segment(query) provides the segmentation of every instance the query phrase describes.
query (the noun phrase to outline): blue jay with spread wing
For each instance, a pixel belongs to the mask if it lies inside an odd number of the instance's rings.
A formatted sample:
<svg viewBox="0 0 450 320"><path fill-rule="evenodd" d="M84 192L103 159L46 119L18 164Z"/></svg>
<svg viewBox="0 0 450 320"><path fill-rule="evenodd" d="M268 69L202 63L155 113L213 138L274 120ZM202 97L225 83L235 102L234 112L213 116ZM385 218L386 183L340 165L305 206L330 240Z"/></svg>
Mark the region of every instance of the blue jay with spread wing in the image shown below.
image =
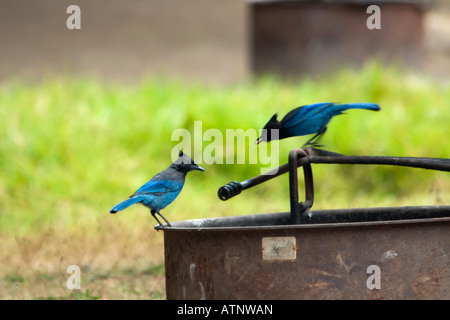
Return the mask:
<svg viewBox="0 0 450 320"><path fill-rule="evenodd" d="M327 130L327 126L333 117L337 115L343 114L345 110L352 109L364 109L376 111L382 110L378 104L370 103L352 103L346 104L324 103L317 103L298 107L292 110L280 121L277 120L277 113L268 121L263 130L263 135L254 142L258 144L263 141L269 142L276 139L280 140L289 137L316 134L310 139L303 145L319 146L318 141ZM278 137L272 137L271 133L274 128L278 130Z"/></svg>

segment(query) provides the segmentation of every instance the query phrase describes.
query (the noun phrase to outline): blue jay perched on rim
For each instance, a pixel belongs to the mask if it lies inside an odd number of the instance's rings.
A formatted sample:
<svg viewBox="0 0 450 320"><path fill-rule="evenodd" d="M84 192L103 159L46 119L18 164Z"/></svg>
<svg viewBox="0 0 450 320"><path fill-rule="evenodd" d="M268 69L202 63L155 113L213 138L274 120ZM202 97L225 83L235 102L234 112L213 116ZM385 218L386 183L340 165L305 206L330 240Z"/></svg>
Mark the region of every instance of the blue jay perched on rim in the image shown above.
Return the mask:
<svg viewBox="0 0 450 320"><path fill-rule="evenodd" d="M312 134L316 134L303 145L303 147L309 145L319 147L318 141L327 130L327 126L333 117L344 113L343 111L350 109L364 109L376 111L382 110L378 104L368 103L352 103L346 104L324 103L317 103L298 107L290 111L281 121L277 121L277 114L274 114L263 129L263 134L254 142L258 144L263 141L268 142L277 138L271 136L271 129L278 129L278 140L290 137L307 135Z"/></svg>
<svg viewBox="0 0 450 320"><path fill-rule="evenodd" d="M165 170L157 174L149 181L142 186L132 195L126 200L118 204L111 209L110 213L114 214L136 203L141 203L150 209L152 215L157 221L160 226L161 224L156 215L157 213L170 227L170 223L161 215L160 210L164 208L174 201L182 190L185 182L185 178L187 173L194 170L205 171L202 167L198 166L191 158L180 151L178 159L174 162Z"/></svg>

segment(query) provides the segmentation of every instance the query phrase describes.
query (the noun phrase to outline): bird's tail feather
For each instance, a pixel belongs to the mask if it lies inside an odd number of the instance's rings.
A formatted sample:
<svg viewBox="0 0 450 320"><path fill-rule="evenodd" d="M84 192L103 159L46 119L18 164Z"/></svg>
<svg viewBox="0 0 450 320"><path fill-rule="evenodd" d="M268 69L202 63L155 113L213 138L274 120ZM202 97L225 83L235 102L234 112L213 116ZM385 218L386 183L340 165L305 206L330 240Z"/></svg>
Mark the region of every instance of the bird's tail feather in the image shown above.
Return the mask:
<svg viewBox="0 0 450 320"><path fill-rule="evenodd" d="M115 213L119 211L123 210L128 207L143 200L144 200L144 198L139 196L134 196L136 197L132 197L120 203L113 207L110 211L110 213Z"/></svg>
<svg viewBox="0 0 450 320"><path fill-rule="evenodd" d="M376 111L382 110L378 104L370 103L349 103L347 104L338 104L333 106L336 110L341 112L346 110L349 109L364 109Z"/></svg>

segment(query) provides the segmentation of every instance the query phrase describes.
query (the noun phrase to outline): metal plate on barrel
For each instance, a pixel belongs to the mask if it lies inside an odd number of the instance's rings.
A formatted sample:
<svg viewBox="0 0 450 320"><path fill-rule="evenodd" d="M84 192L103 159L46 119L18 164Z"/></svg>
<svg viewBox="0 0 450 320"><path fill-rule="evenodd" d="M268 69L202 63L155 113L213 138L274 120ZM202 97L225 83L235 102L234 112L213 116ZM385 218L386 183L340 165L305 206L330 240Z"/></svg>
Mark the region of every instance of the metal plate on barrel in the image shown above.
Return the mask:
<svg viewBox="0 0 450 320"><path fill-rule="evenodd" d="M262 237L262 259L265 261L278 261L289 260L291 261L296 259L296 237Z"/></svg>

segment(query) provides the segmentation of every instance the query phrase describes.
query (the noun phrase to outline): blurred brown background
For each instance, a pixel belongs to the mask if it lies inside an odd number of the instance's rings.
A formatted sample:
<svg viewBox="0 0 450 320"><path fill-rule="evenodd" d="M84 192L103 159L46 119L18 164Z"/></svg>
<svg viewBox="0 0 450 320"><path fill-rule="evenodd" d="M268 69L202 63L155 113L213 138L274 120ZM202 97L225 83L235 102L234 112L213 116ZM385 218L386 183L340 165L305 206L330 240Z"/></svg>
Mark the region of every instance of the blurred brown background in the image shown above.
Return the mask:
<svg viewBox="0 0 450 320"><path fill-rule="evenodd" d="M245 3L238 0L219 1L215 0L135 0L131 1L111 0L38 0L0 0L0 36L1 42L0 77L15 76L36 78L51 73L69 72L75 75L90 75L108 79L126 80L139 79L143 76L154 73L167 76L180 76L209 81L233 81L243 76L246 64L245 28L246 16ZM81 30L67 30L66 21L69 16L65 11L70 4L77 4L81 10Z"/></svg>
<svg viewBox="0 0 450 320"><path fill-rule="evenodd" d="M239 0L135 0L131 1L109 0L38 0L0 0L0 80L6 78L39 79L49 74L70 74L80 76L89 76L116 81L134 81L153 74L170 77L180 77L190 80L214 83L231 83L244 79L249 73L250 2ZM426 57L424 67L427 72L442 78L447 77L450 70L450 4L446 1L434 1L428 9L425 20L425 33ZM81 9L81 30L70 30L66 29L67 7L76 3Z"/></svg>

